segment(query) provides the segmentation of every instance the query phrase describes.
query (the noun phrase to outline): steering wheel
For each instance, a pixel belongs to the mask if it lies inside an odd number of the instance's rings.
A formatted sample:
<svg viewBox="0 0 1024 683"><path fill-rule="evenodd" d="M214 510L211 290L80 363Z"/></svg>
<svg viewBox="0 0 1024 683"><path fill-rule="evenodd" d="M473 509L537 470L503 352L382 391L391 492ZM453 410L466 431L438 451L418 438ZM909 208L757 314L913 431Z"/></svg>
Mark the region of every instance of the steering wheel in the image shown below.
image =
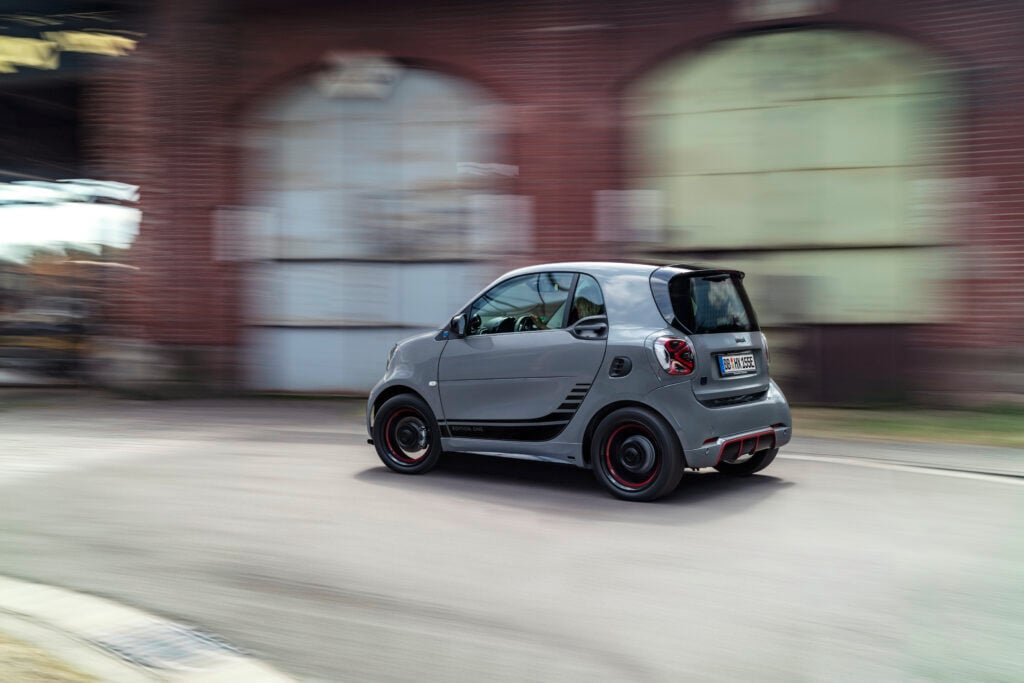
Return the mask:
<svg viewBox="0 0 1024 683"><path fill-rule="evenodd" d="M515 327L515 331L531 331L539 329L535 319L532 315L526 315L519 318L516 322Z"/></svg>

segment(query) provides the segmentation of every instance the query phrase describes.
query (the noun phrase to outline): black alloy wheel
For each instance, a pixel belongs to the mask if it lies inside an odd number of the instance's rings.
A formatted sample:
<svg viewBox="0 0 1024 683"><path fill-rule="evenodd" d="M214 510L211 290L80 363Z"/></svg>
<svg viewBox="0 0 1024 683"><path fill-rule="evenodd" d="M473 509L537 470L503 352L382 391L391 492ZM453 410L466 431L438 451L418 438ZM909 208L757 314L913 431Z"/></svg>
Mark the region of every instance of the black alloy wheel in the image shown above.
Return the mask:
<svg viewBox="0 0 1024 683"><path fill-rule="evenodd" d="M683 474L684 464L677 437L659 416L648 410L630 407L616 410L603 419L596 430L591 445L591 463L597 478L612 494L627 500L648 501L658 498L674 490Z"/></svg>
<svg viewBox="0 0 1024 683"><path fill-rule="evenodd" d="M373 439L375 448L383 463L394 471L410 474L427 472L437 464L441 454L439 431L433 413L423 400L413 394L403 394L387 400L375 414L373 424Z"/></svg>

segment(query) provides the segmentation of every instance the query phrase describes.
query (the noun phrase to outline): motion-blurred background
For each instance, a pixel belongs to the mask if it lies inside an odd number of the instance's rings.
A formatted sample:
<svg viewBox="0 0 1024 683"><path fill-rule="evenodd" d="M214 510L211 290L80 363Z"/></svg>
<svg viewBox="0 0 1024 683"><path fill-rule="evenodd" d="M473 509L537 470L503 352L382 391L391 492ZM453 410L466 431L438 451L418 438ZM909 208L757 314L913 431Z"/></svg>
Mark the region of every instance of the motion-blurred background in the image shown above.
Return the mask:
<svg viewBox="0 0 1024 683"><path fill-rule="evenodd" d="M513 266L552 260L619 259L725 265L748 272L748 287L772 346L773 372L795 402L838 405L910 403L973 406L1022 401L1024 388L1024 6L1016 0L532 0L528 2L260 0L5 0L0 17L0 383L77 382L151 393L314 392L360 394L373 386L394 340L439 325L492 278Z"/></svg>

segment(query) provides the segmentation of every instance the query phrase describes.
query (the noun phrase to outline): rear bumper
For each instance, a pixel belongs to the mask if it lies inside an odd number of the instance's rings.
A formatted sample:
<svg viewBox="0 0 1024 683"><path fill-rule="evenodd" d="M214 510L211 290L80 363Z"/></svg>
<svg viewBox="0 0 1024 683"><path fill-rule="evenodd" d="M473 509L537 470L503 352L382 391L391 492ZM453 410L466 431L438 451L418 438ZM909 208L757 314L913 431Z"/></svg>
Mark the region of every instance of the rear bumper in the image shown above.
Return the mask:
<svg viewBox="0 0 1024 683"><path fill-rule="evenodd" d="M763 399L736 405L711 408L699 403L688 382L661 388L651 392L647 397L651 405L670 420L679 437L687 466L695 468L715 466L723 456L728 460L734 450L747 450L752 446L758 449L783 446L790 441L792 433L792 417L785 396L773 381ZM766 445L770 439L774 446Z"/></svg>
<svg viewBox="0 0 1024 683"><path fill-rule="evenodd" d="M723 461L727 462L745 454L773 448L778 448L789 442L792 429L790 425L777 426L742 434L737 434L720 437L699 448L685 450L685 458L689 467L703 467L714 466Z"/></svg>

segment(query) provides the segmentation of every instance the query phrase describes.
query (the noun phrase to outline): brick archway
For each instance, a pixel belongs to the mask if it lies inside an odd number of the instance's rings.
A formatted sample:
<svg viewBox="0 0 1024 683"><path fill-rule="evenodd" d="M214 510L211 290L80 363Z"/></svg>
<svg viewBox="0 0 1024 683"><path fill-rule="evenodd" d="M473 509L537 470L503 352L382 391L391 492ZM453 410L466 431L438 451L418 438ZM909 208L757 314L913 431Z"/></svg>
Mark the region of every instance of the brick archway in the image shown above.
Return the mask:
<svg viewBox="0 0 1024 683"><path fill-rule="evenodd" d="M250 303L246 317L247 385L258 390L365 393L379 377L379 354L400 338L435 328L501 268L493 263L517 247L508 240L517 233L507 190L515 172L504 156L499 105L486 91L470 81L405 61L361 53L333 53L327 67L291 83L249 110L246 126L246 211L257 214L263 233L247 235L260 246L246 257L244 281Z"/></svg>

